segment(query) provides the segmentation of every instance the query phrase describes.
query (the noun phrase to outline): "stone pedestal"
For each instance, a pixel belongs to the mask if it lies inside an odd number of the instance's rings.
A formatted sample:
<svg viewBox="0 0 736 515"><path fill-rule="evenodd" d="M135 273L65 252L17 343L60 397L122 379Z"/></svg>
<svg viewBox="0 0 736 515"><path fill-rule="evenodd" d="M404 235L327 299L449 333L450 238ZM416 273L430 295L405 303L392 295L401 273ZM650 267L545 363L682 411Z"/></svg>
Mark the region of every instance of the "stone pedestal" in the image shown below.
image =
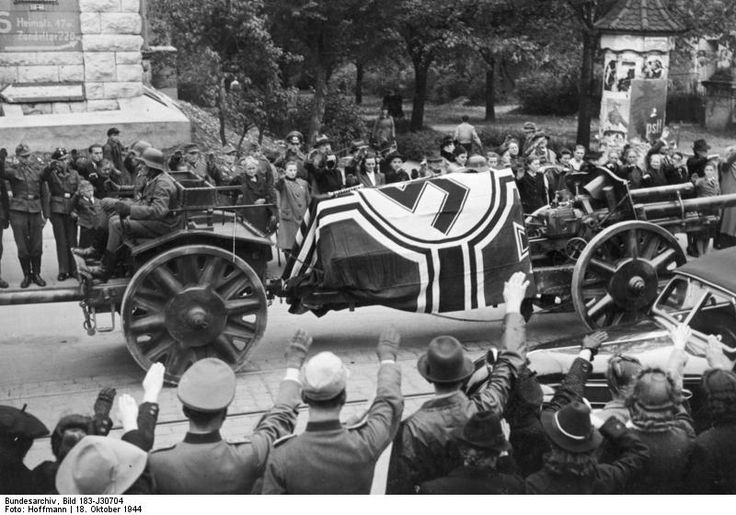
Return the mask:
<svg viewBox="0 0 736 515"><path fill-rule="evenodd" d="M53 2L20 2L13 0L0 0L0 30L3 34L0 44L0 90L3 98L0 134L4 146L13 147L22 140L35 149L45 149L61 145L74 148L85 148L94 142L104 142L106 129L112 126L120 127L124 143L144 137L155 145L163 147L190 141L190 124L186 117L170 102L154 100L144 94L140 0L57 0ZM149 130L148 125L157 126L163 123L172 126L163 132Z"/></svg>
<svg viewBox="0 0 736 515"><path fill-rule="evenodd" d="M706 90L705 125L708 131L724 131L732 129L736 126L736 82L730 81L711 80L701 82Z"/></svg>
<svg viewBox="0 0 736 515"><path fill-rule="evenodd" d="M149 84L153 87L163 92L171 98L178 98L178 84L176 64L177 50L172 46L153 46L144 49L142 53L143 57L144 83Z"/></svg>

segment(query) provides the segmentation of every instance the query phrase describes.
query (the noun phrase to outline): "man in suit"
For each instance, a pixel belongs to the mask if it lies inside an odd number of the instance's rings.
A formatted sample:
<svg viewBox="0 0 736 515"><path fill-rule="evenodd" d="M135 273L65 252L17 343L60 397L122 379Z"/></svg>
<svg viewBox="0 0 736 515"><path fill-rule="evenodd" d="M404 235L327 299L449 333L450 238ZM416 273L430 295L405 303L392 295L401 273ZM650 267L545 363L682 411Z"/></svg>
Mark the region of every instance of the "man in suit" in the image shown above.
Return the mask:
<svg viewBox="0 0 736 515"><path fill-rule="evenodd" d="M280 385L274 406L259 422L249 440L237 443L226 442L221 437L220 430L226 418L228 408L235 396L236 378L231 368L218 358L208 358L198 361L185 372L178 386L177 394L189 423L189 430L182 441L170 447L153 451L148 458L154 494L248 494L262 475L274 441L291 433L296 423L300 387L299 370L313 340L301 329L292 338L286 352L287 372Z"/></svg>

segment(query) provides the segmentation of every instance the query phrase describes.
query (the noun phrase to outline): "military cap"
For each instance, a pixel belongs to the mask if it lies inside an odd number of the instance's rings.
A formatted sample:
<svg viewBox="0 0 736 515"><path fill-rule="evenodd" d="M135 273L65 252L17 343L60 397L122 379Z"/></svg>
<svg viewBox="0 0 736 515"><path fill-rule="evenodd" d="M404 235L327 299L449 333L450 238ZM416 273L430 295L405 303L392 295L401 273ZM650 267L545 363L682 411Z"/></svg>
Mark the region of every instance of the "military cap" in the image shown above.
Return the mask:
<svg viewBox="0 0 736 515"><path fill-rule="evenodd" d="M34 439L47 435L49 431L43 423L36 417L25 411L25 405L22 410L11 406L0 406L0 435L4 435L16 437L22 437Z"/></svg>
<svg viewBox="0 0 736 515"><path fill-rule="evenodd" d="M199 148L197 144L195 143L188 143L190 144L186 144L183 148L183 153L188 153L194 151L195 151L199 152Z"/></svg>
<svg viewBox="0 0 736 515"><path fill-rule="evenodd" d="M30 147L26 144L25 143L21 143L16 147L15 152L16 156L25 157L29 156L31 153Z"/></svg>
<svg viewBox="0 0 736 515"><path fill-rule="evenodd" d="M286 135L286 139L288 143L295 144L300 144L303 140L304 138L301 132L295 130L290 132Z"/></svg>
<svg viewBox="0 0 736 515"><path fill-rule="evenodd" d="M215 358L205 358L194 363L182 376L178 386L177 393L179 399L183 405L194 410L204 412L216 412L227 408L234 398L236 383L235 375L231 368L222 360Z"/></svg>
<svg viewBox="0 0 736 515"><path fill-rule="evenodd" d="M331 142L330 138L323 134L319 136L318 136L314 144L315 147L318 147L322 145L330 144Z"/></svg>
<svg viewBox="0 0 736 515"><path fill-rule="evenodd" d="M310 359L304 366L301 371L300 378L302 385L302 391L305 397L317 401L324 401L332 399L338 396L345 389L349 373L340 358L331 352L321 352Z"/></svg>

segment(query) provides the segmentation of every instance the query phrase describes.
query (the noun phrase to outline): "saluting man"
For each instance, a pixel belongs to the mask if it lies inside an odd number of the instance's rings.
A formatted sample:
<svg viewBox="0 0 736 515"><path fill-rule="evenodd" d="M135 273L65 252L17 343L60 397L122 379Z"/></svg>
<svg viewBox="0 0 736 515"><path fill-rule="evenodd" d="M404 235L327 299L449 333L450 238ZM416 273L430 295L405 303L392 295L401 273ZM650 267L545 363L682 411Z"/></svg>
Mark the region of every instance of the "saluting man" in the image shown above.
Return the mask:
<svg viewBox="0 0 736 515"><path fill-rule="evenodd" d="M376 461L392 440L398 429L404 405L401 389L401 372L396 362L400 339L395 329L389 328L380 337L376 352L380 361L376 396L362 423L346 428L340 423L340 413L346 399L347 370L341 360L331 352L322 352L310 359L301 372L302 397L309 407L309 420L305 432L297 436L285 438L275 443L264 479L263 494L370 494Z"/></svg>
<svg viewBox="0 0 736 515"><path fill-rule="evenodd" d="M148 458L154 493L163 494L247 494L252 492L254 484L262 475L274 441L292 432L296 423L299 400L299 370L313 340L301 329L292 338L286 352L287 372L280 386L274 406L261 420L249 440L237 443L223 441L219 431L227 416L227 410L235 395L236 379L232 369L218 358L206 358L195 363L183 375L178 386L177 395L183 406L184 415L189 419L189 429L183 441L173 446L153 451Z"/></svg>
<svg viewBox="0 0 736 515"><path fill-rule="evenodd" d="M42 231L48 217L49 204L48 191L43 181L41 168L30 161L31 150L28 145L21 143L15 148L16 162L9 167L3 167L1 179L8 180L12 194L9 204L10 223L18 251L18 256L24 276L20 284L20 288L27 288L32 282L42 287L46 286L46 282L40 277L42 250ZM0 159L4 162L8 152L4 149L0 149Z"/></svg>

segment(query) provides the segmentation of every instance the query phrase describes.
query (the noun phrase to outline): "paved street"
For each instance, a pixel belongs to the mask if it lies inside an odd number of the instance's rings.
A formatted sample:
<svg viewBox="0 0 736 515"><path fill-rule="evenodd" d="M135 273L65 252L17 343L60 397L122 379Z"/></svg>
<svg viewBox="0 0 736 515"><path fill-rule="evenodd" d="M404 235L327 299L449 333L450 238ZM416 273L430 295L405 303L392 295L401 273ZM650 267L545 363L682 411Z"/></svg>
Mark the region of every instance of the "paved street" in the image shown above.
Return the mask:
<svg viewBox="0 0 736 515"><path fill-rule="evenodd" d="M288 337L301 326L314 337L313 352L332 350L349 362L351 371L345 417L362 410L375 388L376 360L374 346L381 329L389 324L394 324L403 336L400 358L403 372L403 391L407 397L406 414L413 412L429 392L429 386L416 371L415 362L431 338L443 333L457 336L474 355L480 355L484 349L500 338L502 307L448 315L474 321L458 321L436 316L405 313L381 307L362 308L353 312L333 312L319 319L311 314L290 315L287 305L276 300L269 309L267 330L244 372L238 374L238 391L222 433L229 438L240 438L247 435L264 410L270 406L283 372L283 354ZM81 309L74 303L0 307L0 403L22 407L24 403L52 430L60 415L77 412L89 414L97 392L102 386L115 386L119 393L132 393L139 401L143 392L139 385L144 373L129 355L121 331L89 337L83 329ZM161 411L156 436L156 447L166 446L180 440L187 427L173 388L165 388L161 397ZM529 325L530 342L545 341L583 328L573 314L536 316ZM21 278L11 231L2 234L5 251L2 261L3 277L16 289ZM44 276L51 286L57 274L51 227L47 225L44 232ZM49 439L42 439L33 446L26 462L31 466L51 457ZM379 465L374 489L382 488L381 478L385 471L385 462ZM306 417L302 411L300 427L304 426Z"/></svg>

